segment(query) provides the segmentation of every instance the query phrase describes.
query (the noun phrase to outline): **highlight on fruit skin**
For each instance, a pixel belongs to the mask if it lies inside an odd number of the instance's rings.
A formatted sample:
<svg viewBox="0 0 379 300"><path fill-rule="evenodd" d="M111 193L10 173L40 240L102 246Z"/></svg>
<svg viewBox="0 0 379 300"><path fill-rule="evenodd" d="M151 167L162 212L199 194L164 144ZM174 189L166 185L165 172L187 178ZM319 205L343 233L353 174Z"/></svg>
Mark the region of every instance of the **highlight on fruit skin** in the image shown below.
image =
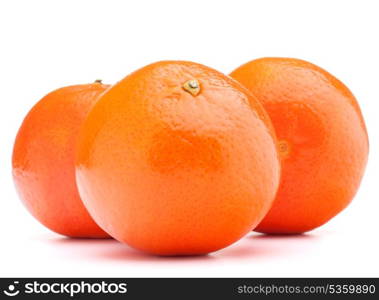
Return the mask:
<svg viewBox="0 0 379 300"><path fill-rule="evenodd" d="M162 61L144 67L127 76L104 93L89 114L83 125L80 135L76 165L77 184L82 198L87 208L97 223L116 239L142 251L158 255L192 255L209 253L230 245L252 230L262 219L270 207L279 183L280 164L274 134L269 119L261 105L244 87L224 74L202 65L191 62L177 61Z"/></svg>
<svg viewBox="0 0 379 300"><path fill-rule="evenodd" d="M23 203L31 214L41 223L54 232L71 237L97 238L110 237L93 220L85 208L78 194L75 179L74 158L76 150L77 137L81 124L99 95L105 91L109 86L97 81L91 84L69 86L58 89L43 97L29 112L23 121L16 138L13 150L12 162L14 182L18 193Z"/></svg>
<svg viewBox="0 0 379 300"><path fill-rule="evenodd" d="M364 173L368 155L368 138L365 124L357 101L348 88L340 81L322 68L303 60L288 58L262 58L248 62L235 70L229 75L241 83L260 100L271 119L279 142L278 150L280 154L282 168L281 181L276 198L271 209L255 230L259 232L276 234L301 233L321 226L343 210L355 196Z"/></svg>

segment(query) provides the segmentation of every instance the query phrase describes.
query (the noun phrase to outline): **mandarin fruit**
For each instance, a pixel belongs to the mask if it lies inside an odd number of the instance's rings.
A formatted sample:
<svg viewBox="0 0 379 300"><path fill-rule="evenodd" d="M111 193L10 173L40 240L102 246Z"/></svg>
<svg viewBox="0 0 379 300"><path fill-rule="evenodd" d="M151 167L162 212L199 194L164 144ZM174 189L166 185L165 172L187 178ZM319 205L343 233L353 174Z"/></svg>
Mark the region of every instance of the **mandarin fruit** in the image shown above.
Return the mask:
<svg viewBox="0 0 379 300"><path fill-rule="evenodd" d="M350 203L358 188L365 169L368 153L368 138L364 121L356 99L345 85L326 71L306 61L288 58L261 58L243 65L232 72L231 76L247 87L261 102L271 118L277 136L282 168L281 182L273 206L256 230L265 233L302 233L313 229L323 224L340 212Z"/></svg>
<svg viewBox="0 0 379 300"><path fill-rule="evenodd" d="M30 111L24 120L16 138L13 153L13 175L17 190L23 202L32 215L48 228L60 234L72 237L104 237L108 236L92 219L85 208L80 198L76 187L74 162L78 132L81 125L88 112L100 94L109 86L96 82L92 84L69 86L53 91L40 100Z"/></svg>
<svg viewBox="0 0 379 300"><path fill-rule="evenodd" d="M225 247L239 239L255 227L271 206L279 182L280 166L274 134L268 117L259 103L247 90L234 80L210 68L196 63L180 61L162 61L142 68L126 77L102 95L85 121L81 131L76 164L77 183L84 203L98 224L116 239L142 251L159 255L184 255L205 254Z"/></svg>

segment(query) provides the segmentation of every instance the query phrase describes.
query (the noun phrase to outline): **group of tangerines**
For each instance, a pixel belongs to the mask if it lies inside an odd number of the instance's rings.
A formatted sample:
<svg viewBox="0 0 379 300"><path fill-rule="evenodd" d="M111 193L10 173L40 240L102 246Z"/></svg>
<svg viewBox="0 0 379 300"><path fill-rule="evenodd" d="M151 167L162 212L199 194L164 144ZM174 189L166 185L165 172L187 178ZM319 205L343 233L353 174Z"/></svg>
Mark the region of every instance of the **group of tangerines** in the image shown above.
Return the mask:
<svg viewBox="0 0 379 300"><path fill-rule="evenodd" d="M359 106L354 96L343 83L321 68L303 60L287 58L263 58L248 62L235 70L228 76L203 65L186 61L162 61L140 68L112 86L96 81L91 84L63 87L48 94L34 106L23 121L15 142L13 156L13 176L19 195L30 212L45 226L56 232L70 237L93 238L112 237L142 251L158 255L188 255L203 254L218 250L235 242L252 230L268 234L300 234L324 224L347 206L356 193L365 169L368 153L368 136Z"/></svg>

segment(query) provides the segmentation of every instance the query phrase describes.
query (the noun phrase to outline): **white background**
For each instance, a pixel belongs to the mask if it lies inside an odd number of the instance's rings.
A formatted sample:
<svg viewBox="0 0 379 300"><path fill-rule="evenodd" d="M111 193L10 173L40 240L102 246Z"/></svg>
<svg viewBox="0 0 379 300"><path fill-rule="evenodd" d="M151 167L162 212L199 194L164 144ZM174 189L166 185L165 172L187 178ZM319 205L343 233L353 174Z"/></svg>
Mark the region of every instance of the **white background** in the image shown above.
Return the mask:
<svg viewBox="0 0 379 300"><path fill-rule="evenodd" d="M16 1L0 1L0 231L0 276L250 276L379 276L379 264L378 260L379 194L379 10L378 1L236 1L161 1ZM269 237L253 233L226 249L204 257L172 258L160 258L142 254L112 240L70 240L50 232L30 216L16 195L11 176L11 155L14 138L23 118L34 103L51 90L67 85L91 82L100 77L106 83L114 83L132 71L154 61L166 59L192 60L228 73L240 64L261 56L286 56L306 59L323 67L339 78L353 91L361 105L370 135L370 156L366 174L356 198L346 210L326 225L303 236Z"/></svg>

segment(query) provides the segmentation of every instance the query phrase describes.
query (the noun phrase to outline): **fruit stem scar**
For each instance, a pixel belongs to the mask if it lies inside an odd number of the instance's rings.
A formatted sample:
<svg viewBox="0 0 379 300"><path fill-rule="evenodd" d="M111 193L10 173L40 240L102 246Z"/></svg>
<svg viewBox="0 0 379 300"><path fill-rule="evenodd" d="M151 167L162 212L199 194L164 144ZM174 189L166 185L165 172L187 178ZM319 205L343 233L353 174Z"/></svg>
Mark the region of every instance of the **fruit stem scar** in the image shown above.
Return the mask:
<svg viewBox="0 0 379 300"><path fill-rule="evenodd" d="M182 88L186 91L190 93L194 96L198 95L200 91L200 85L199 81L195 79L192 79L187 81L183 84Z"/></svg>
<svg viewBox="0 0 379 300"><path fill-rule="evenodd" d="M96 83L102 84L102 79L97 79L93 82Z"/></svg>
<svg viewBox="0 0 379 300"><path fill-rule="evenodd" d="M279 140L278 143L278 150L281 157L285 157L288 156L288 155L290 151L290 146L288 142L284 140Z"/></svg>

